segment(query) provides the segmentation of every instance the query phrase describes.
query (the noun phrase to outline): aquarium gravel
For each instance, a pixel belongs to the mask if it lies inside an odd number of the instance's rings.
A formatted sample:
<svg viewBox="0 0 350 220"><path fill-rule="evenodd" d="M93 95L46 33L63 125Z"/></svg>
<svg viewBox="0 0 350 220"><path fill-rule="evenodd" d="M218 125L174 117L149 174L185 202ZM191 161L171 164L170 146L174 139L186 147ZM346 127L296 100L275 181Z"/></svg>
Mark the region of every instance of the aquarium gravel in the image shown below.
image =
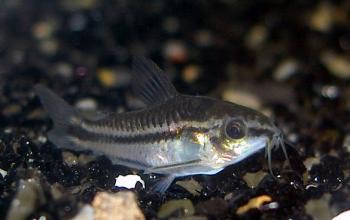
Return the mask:
<svg viewBox="0 0 350 220"><path fill-rule="evenodd" d="M108 1L86 0L38 1L0 1L0 219L107 219L113 213L120 218L153 219L330 219L350 209L350 6L349 1L289 1L285 0L247 1ZM214 175L198 175L178 178L163 195L151 192L150 187L163 177L114 164L104 156L97 156L87 151L60 150L48 140L47 133L53 126L33 90L35 84L44 84L77 108L87 113L95 110L123 112L145 107L133 93L131 86L131 61L134 54L150 57L168 73L178 91L185 94L210 96L251 107L273 118L289 143L288 152L291 163L290 168L280 150L273 152L273 176L270 171L263 151Z"/></svg>

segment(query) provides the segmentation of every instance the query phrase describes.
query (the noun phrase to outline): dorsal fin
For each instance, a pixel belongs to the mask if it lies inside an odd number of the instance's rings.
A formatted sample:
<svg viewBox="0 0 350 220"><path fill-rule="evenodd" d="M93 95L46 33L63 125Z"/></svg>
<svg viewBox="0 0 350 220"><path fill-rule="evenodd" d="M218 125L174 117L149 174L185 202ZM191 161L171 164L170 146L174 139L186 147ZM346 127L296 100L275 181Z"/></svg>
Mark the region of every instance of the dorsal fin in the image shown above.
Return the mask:
<svg viewBox="0 0 350 220"><path fill-rule="evenodd" d="M164 102L178 95L179 94L166 75L154 62L144 57L134 57L133 62L133 87L134 91L142 100L145 104L150 105L159 104Z"/></svg>

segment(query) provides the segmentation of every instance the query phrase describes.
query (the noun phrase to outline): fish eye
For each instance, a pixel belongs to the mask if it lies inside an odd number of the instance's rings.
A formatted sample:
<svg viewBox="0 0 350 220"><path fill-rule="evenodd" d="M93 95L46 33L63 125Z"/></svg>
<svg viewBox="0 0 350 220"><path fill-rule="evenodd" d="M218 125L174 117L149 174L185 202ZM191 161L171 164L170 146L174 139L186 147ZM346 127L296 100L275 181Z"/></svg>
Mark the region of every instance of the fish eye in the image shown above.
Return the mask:
<svg viewBox="0 0 350 220"><path fill-rule="evenodd" d="M233 139L240 139L245 136L245 129L244 125L241 121L235 120L233 120L228 123L227 124L225 130L227 136Z"/></svg>

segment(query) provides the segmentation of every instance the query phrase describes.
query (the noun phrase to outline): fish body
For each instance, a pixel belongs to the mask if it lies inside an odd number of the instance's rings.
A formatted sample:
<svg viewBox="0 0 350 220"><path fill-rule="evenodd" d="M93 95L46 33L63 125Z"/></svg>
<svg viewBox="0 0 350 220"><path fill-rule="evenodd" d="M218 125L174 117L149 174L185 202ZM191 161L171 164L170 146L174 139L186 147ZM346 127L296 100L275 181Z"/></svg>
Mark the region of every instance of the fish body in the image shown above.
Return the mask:
<svg viewBox="0 0 350 220"><path fill-rule="evenodd" d="M96 154L106 155L114 163L137 169L143 170L147 173L156 173L166 175L165 179L155 186L156 191L165 192L175 177L200 174L215 174L227 166L238 162L264 148L266 149L271 164L271 150L273 146L280 145L284 148L280 130L263 114L243 106L203 96L189 96L178 93L166 76L155 63L144 58L134 58L134 92L147 104L146 108L132 112L118 113L96 114L88 117L84 116L47 88L38 84L35 89L46 111L54 121L54 128L48 134L49 140L59 147L77 150L90 150Z"/></svg>

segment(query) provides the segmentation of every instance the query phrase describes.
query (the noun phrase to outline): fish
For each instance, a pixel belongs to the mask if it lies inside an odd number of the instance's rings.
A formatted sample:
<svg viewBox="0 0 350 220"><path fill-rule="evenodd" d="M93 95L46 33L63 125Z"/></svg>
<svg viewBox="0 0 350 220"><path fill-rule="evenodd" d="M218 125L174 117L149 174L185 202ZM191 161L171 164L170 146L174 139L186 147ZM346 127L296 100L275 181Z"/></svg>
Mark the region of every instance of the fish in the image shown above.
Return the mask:
<svg viewBox="0 0 350 220"><path fill-rule="evenodd" d="M132 87L136 96L144 102L144 108L122 113L110 112L106 113L96 112L90 115L84 114L70 105L48 88L40 84L36 85L34 89L47 113L53 121L53 129L47 133L49 141L58 147L74 150L88 150L97 155L105 155L114 163L134 169L141 170L146 174L154 173L164 175L163 179L157 182L152 189L156 192L163 193L167 190L176 177L180 177L199 174L208 175L216 174L228 166L239 162L264 149L268 162L270 172L272 172L271 163L272 150L281 147L287 160L288 156L285 146L282 132L273 122L270 118L257 111L241 105L205 96L192 96L179 93L175 88L166 74L150 59L143 57L134 57L132 64Z"/></svg>

